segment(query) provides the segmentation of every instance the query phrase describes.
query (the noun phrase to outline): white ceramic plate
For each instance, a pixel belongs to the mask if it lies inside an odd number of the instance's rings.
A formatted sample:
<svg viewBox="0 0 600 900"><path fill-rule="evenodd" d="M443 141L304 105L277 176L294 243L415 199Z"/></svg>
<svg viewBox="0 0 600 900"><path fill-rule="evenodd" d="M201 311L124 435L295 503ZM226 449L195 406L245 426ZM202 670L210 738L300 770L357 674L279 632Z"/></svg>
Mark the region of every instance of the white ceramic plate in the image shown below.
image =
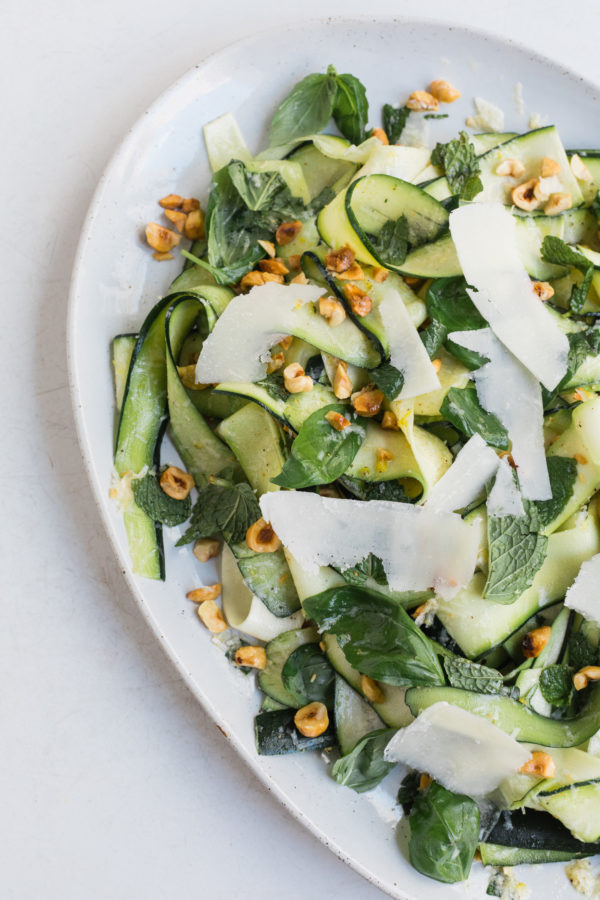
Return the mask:
<svg viewBox="0 0 600 900"><path fill-rule="evenodd" d="M568 147L598 146L595 130L600 93L594 86L523 48L459 28L411 21L316 21L258 35L222 50L192 70L162 95L127 135L99 184L86 221L75 266L70 301L69 353L74 405L81 444L93 489L111 540L140 607L182 676L257 775L306 826L358 871L393 897L434 900L456 890L461 896L484 897L487 876L475 865L468 886L448 887L421 877L410 867L398 846L394 797L399 778L393 773L371 797L358 796L327 778L325 762L316 754L270 758L256 756L252 720L259 704L248 679L237 672L213 646L184 593L200 584L198 565L187 549L175 551L167 529L165 536L167 581L161 584L132 577L121 517L108 496L112 468L113 392L109 347L114 334L138 329L145 314L179 271L179 262L156 263L141 238L145 224L158 216L157 199L171 192L205 198L210 174L201 136L202 124L227 111L234 112L253 152L266 146L266 127L276 105L299 78L333 63L340 72L352 72L366 84L371 105L371 123L378 126L381 106L387 101L399 106L412 90L425 87L433 77L444 77L461 88L462 99L448 108L450 119L430 122L431 140L446 140L457 132L471 112L473 95L483 96L505 109L507 130L525 131L532 111L557 125ZM530 868L522 875L537 896L567 897L572 892L561 866ZM521 109L515 95L515 83L522 82L525 107Z"/></svg>

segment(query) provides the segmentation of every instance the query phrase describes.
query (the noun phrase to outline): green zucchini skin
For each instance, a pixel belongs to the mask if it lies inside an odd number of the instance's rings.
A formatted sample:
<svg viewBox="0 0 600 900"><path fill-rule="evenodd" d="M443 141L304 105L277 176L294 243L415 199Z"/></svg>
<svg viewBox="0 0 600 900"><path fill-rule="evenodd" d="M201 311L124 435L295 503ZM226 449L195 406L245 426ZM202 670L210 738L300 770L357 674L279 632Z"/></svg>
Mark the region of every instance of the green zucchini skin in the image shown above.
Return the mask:
<svg viewBox="0 0 600 900"><path fill-rule="evenodd" d="M582 858L593 855L596 851L587 851L577 852L552 850L507 846L486 842L481 842L478 847L483 865L497 867L511 867L522 864L539 864L559 862L566 862L572 859Z"/></svg>
<svg viewBox="0 0 600 900"><path fill-rule="evenodd" d="M504 731L516 737L517 741L533 743L548 747L575 747L585 742L600 728L600 685L592 690L588 703L580 715L574 718L560 720L543 716L524 706L519 702L503 695L485 695L449 687L426 687L410 688L406 694L406 703L415 717L434 703L442 701L487 718Z"/></svg>
<svg viewBox="0 0 600 900"><path fill-rule="evenodd" d="M283 633L268 643L265 649L267 660L265 668L259 672L258 682L260 688L267 696L288 708L298 709L297 698L283 685L282 672L285 663L293 651L306 643L318 643L319 637L315 627L290 630Z"/></svg>
<svg viewBox="0 0 600 900"><path fill-rule="evenodd" d="M322 735L312 738L303 736L296 728L294 723L295 709L284 709L259 713L255 718L255 736L258 755L280 755L311 750L323 749L336 744L336 737L334 728L331 722L328 728Z"/></svg>
<svg viewBox="0 0 600 900"><path fill-rule="evenodd" d="M568 858L575 854L590 855L600 852L600 843L587 843L577 840L562 823L548 813L530 809L520 810L504 811L495 826L486 838L486 842L503 847L519 848L539 852L559 852L569 854Z"/></svg>

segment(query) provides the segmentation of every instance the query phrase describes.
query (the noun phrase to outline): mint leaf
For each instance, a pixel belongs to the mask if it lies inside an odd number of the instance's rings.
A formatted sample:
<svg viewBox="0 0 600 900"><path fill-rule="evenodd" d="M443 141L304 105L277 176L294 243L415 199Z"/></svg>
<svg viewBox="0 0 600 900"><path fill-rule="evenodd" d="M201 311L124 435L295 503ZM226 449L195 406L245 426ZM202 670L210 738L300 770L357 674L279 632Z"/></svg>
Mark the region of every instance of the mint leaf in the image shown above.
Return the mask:
<svg viewBox="0 0 600 900"><path fill-rule="evenodd" d="M556 664L545 667L540 676L539 685L541 693L544 699L554 707L562 707L569 704L573 692L572 671L568 666Z"/></svg>
<svg viewBox="0 0 600 900"><path fill-rule="evenodd" d="M503 692L503 680L501 675L494 669L457 657L446 656L442 661L451 687L486 694L498 694Z"/></svg>
<svg viewBox="0 0 600 900"><path fill-rule="evenodd" d="M300 199L292 195L289 187L279 172L275 171L255 172L250 172L243 162L235 160L228 164L227 168L232 182L248 210L255 211L267 210L271 212L277 212L286 218L297 218L303 210L304 204Z"/></svg>
<svg viewBox="0 0 600 900"><path fill-rule="evenodd" d="M394 502L411 502L407 496L402 486L396 481L367 482L344 475L339 480L340 484L347 489L349 493L362 500L386 500Z"/></svg>
<svg viewBox="0 0 600 900"><path fill-rule="evenodd" d="M446 144L438 143L432 152L431 159L432 164L443 167L452 193L464 200L472 200L484 187L479 177L480 166L475 149L466 132L460 132L459 137L450 141Z"/></svg>
<svg viewBox="0 0 600 900"><path fill-rule="evenodd" d="M390 144L397 144L410 114L410 110L407 106L396 108L389 104L385 104L383 108L383 128L388 138Z"/></svg>
<svg viewBox="0 0 600 900"><path fill-rule="evenodd" d="M349 662L362 673L382 682L394 685L443 685L445 679L437 657L436 647L421 631L397 602L375 591L345 584L307 598L302 605L308 617L315 620L320 629L338 636L341 649Z"/></svg>
<svg viewBox="0 0 600 900"><path fill-rule="evenodd" d="M416 796L409 817L410 832L409 851L410 862L417 871L441 882L452 883L463 881L468 877L479 839L480 811L476 803L469 796L452 793L435 782L426 790Z"/></svg>
<svg viewBox="0 0 600 900"><path fill-rule="evenodd" d="M365 88L358 78L350 74L342 74L337 76L337 89L333 109L333 117L341 133L353 144L359 144L365 139L369 105L367 100Z"/></svg>
<svg viewBox="0 0 600 900"><path fill-rule="evenodd" d="M577 284L572 285L569 303L571 310L575 313L580 313L585 304L591 285L594 272L593 266L590 266L586 271L581 282Z"/></svg>
<svg viewBox="0 0 600 900"><path fill-rule="evenodd" d="M279 105L272 120L269 132L269 141L272 146L278 146L322 131L328 124L332 115L338 87L336 73L334 67L329 67L327 74L311 74L297 83L285 99Z"/></svg>
<svg viewBox="0 0 600 900"><path fill-rule="evenodd" d="M274 373L254 383L258 386L261 387L268 393L270 397L276 400L281 400L286 403L290 395L285 387L283 375Z"/></svg>
<svg viewBox="0 0 600 900"><path fill-rule="evenodd" d="M570 636L568 644L568 656L569 664L577 671L582 668L589 665L596 665L598 660L598 650L593 646L584 633L580 632L575 632Z"/></svg>
<svg viewBox="0 0 600 900"><path fill-rule="evenodd" d="M541 254L543 259L553 264L576 269L583 274L583 280L578 284L572 286L570 298L570 307L573 312L579 313L585 304L593 276L593 263L582 254L575 250L560 238L550 235L544 238L541 249Z"/></svg>
<svg viewBox="0 0 600 900"><path fill-rule="evenodd" d="M552 498L544 501L525 501L525 509L529 517L532 529L540 531L544 530L560 513L571 497L577 478L577 461L571 457L549 456L546 461L552 494Z"/></svg>
<svg viewBox="0 0 600 900"><path fill-rule="evenodd" d="M336 403L319 409L306 419L292 445L291 454L286 461L280 474L272 479L273 483L283 487L297 489L317 485L330 483L343 474L353 461L366 435L365 427L360 418L342 403ZM350 425L339 432L324 418L329 411L339 413L349 420Z"/></svg>
<svg viewBox="0 0 600 900"><path fill-rule="evenodd" d="M340 573L348 584L359 586L365 583L369 577L381 585L387 585L387 577L381 559L371 553L355 566Z"/></svg>
<svg viewBox="0 0 600 900"><path fill-rule="evenodd" d="M154 521L171 527L184 523L190 516L192 507L190 495L182 500L172 498L164 492L160 486L159 479L156 475L149 473L142 478L133 479L131 483L135 503Z"/></svg>
<svg viewBox="0 0 600 900"><path fill-rule="evenodd" d="M409 231L406 216L402 215L396 220L387 220L377 235L369 234L368 238L372 245L376 256L382 261L384 265L399 266L405 261L408 252L409 242Z"/></svg>
<svg viewBox="0 0 600 900"><path fill-rule="evenodd" d="M212 536L220 533L228 543L237 543L243 541L249 527L261 517L260 508L256 497L249 484L243 483L228 487L210 485L201 490L192 511L190 525L175 546L182 546L198 539Z"/></svg>
<svg viewBox="0 0 600 900"><path fill-rule="evenodd" d="M483 409L478 399L476 389L468 388L451 388L442 402L440 409L441 416L469 438L476 434L480 435L490 446L503 450L508 450L509 446L508 432L497 417Z"/></svg>
<svg viewBox="0 0 600 900"><path fill-rule="evenodd" d="M372 380L380 390L384 393L388 400L392 401L396 399L401 392L404 382L404 375L389 362L383 362L377 368L370 370L369 374Z"/></svg>
<svg viewBox="0 0 600 900"><path fill-rule="evenodd" d="M335 762L331 770L332 777L340 784L350 788L359 793L372 789L397 765L384 760L384 750L395 732L394 729L386 728L377 730L366 735L361 739L350 753L342 757Z"/></svg>
<svg viewBox="0 0 600 900"><path fill-rule="evenodd" d="M488 517L489 572L483 594L487 599L506 604L513 603L532 583L545 558L547 550L548 538L531 530L530 518L523 516Z"/></svg>

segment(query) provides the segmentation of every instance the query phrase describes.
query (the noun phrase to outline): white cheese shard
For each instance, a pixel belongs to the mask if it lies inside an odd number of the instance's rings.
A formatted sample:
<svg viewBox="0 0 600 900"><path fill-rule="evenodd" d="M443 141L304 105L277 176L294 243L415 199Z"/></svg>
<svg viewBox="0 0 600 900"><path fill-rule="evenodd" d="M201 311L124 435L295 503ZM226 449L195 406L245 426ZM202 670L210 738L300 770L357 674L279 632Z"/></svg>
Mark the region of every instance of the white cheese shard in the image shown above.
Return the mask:
<svg viewBox="0 0 600 900"><path fill-rule="evenodd" d="M503 110L492 102L488 101L481 97L474 97L474 103L476 114L474 117L475 126L486 132L502 132L504 129L504 122L505 118Z"/></svg>
<svg viewBox="0 0 600 900"><path fill-rule="evenodd" d="M412 147L397 145L385 145L378 141L378 146L374 147L366 162L357 173L353 180L369 175L378 174L387 175L411 182L415 181L421 172L428 166L430 159L430 150L425 147Z"/></svg>
<svg viewBox="0 0 600 900"><path fill-rule="evenodd" d="M479 435L474 435L459 452L451 466L431 490L426 503L427 509L439 512L452 512L465 508L483 492L486 484L496 473L500 461L497 455Z"/></svg>
<svg viewBox="0 0 600 900"><path fill-rule="evenodd" d="M600 553L582 564L578 575L566 594L564 603L566 607L574 610L589 619L600 625Z"/></svg>
<svg viewBox="0 0 600 900"><path fill-rule="evenodd" d="M438 376L416 328L400 295L395 288L385 288L378 309L389 345L390 363L404 374L404 382L401 392L396 399L405 399L427 393L440 387Z"/></svg>
<svg viewBox="0 0 600 900"><path fill-rule="evenodd" d="M515 218L501 203L470 203L450 213L450 229L464 276L470 286L468 293L476 307L498 337L518 360L550 391L557 385L566 372L569 346L567 336L562 333L535 294L527 272L519 256Z"/></svg>
<svg viewBox="0 0 600 900"><path fill-rule="evenodd" d="M438 702L424 710L413 723L397 732L386 747L383 757L390 762L401 762L420 771L425 769L430 776L449 790L475 797L481 797L495 790L505 778L515 774L530 757L530 751L487 719L445 702Z"/></svg>
<svg viewBox="0 0 600 900"><path fill-rule="evenodd" d="M524 515L524 508L518 487L513 476L513 470L508 461L507 457L503 457L497 470L495 481L487 500L487 514L493 517L520 516Z"/></svg>
<svg viewBox="0 0 600 900"><path fill-rule="evenodd" d="M517 468L522 496L527 499L538 500L551 499L552 495L548 473L543 438L543 406L540 385L530 372L502 345L490 328L472 331L454 332L449 337L458 344L480 354L490 361L473 374L479 400L484 409L496 415L507 430L512 444L511 452Z"/></svg>
<svg viewBox="0 0 600 900"><path fill-rule="evenodd" d="M256 381L266 376L263 362L272 346L289 333L291 320L295 311L308 303L315 302L324 292L323 288L310 285L286 285L271 282L253 288L246 294L232 299L203 344L196 368L196 382L203 383Z"/></svg>
<svg viewBox="0 0 600 900"><path fill-rule="evenodd" d="M371 552L381 557L391 590L400 591L433 589L442 596L452 596L470 579L475 567L478 545L476 530L469 527L457 514L432 512L423 507L387 501L360 501L322 497L314 493L295 491L281 491L264 494L260 500L262 514L271 524L287 550L308 573L316 574L319 566L332 565L340 569L351 568Z"/></svg>

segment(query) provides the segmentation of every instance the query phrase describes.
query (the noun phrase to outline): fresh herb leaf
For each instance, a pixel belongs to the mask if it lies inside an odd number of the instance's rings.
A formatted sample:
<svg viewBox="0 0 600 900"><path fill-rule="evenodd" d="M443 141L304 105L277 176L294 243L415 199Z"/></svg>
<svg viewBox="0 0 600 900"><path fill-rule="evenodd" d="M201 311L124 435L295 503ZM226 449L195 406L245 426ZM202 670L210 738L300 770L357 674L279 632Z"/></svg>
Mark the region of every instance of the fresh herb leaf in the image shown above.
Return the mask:
<svg viewBox="0 0 600 900"><path fill-rule="evenodd" d="M443 684L445 680L434 646L422 633L405 611L397 602L373 590L345 585L330 589L305 600L303 606L305 613L327 632L337 635L340 646L348 661L362 673L387 684L402 685L418 685Z"/></svg>
<svg viewBox="0 0 600 900"><path fill-rule="evenodd" d="M407 773L401 782L397 795L397 803L401 805L404 813L408 814L419 792L420 782L421 778L420 773L411 771Z"/></svg>
<svg viewBox="0 0 600 900"><path fill-rule="evenodd" d="M337 76L337 89L333 109L333 117L341 133L353 144L359 144L365 139L369 105L367 100L365 88L358 78L350 74L342 74Z"/></svg>
<svg viewBox="0 0 600 900"><path fill-rule="evenodd" d="M283 375L276 373L274 373L254 383L259 387L263 388L269 395L272 399L279 400L286 402L289 397L289 393L285 387Z"/></svg>
<svg viewBox="0 0 600 900"><path fill-rule="evenodd" d="M401 215L397 220L387 220L377 235L369 234L369 239L374 249L376 256L387 266L399 266L405 261L409 246L409 235L408 222L405 215Z"/></svg>
<svg viewBox="0 0 600 900"><path fill-rule="evenodd" d="M336 743L335 729L332 722L324 733L316 737L303 737L295 726L294 719L297 710L291 709L283 709L259 713L255 718L255 736L257 752L261 755L280 755L289 753L320 749L332 746Z"/></svg>
<svg viewBox="0 0 600 900"><path fill-rule="evenodd" d="M575 313L579 313L583 308L587 299L594 272L593 266L590 266L586 271L581 282L573 284L569 300L570 309Z"/></svg>
<svg viewBox="0 0 600 900"><path fill-rule="evenodd" d="M446 341L448 334L448 330L442 322L434 318L424 330L420 332L420 338L430 358L433 359L437 357L441 348Z"/></svg>
<svg viewBox="0 0 600 900"><path fill-rule="evenodd" d="M385 728L369 733L361 739L350 753L342 757L335 762L331 771L332 777L340 784L350 788L359 793L367 791L377 786L386 775L395 767L395 763L387 762L384 758L384 750L396 731Z"/></svg>
<svg viewBox="0 0 600 900"><path fill-rule="evenodd" d="M170 527L182 524L190 517L192 507L190 495L182 500L175 499L166 494L160 486L158 477L154 474L148 473L142 478L133 478L131 484L135 502L149 517L155 521Z"/></svg>
<svg viewBox="0 0 600 900"><path fill-rule="evenodd" d="M475 149L466 132L460 132L459 137L445 144L438 143L431 154L431 161L433 165L443 167L452 193L464 200L471 200L484 188L479 176L480 166Z"/></svg>
<svg viewBox="0 0 600 900"><path fill-rule="evenodd" d="M443 661L450 686L452 687L484 694L498 694L503 692L503 678L496 670L463 658L447 656Z"/></svg>
<svg viewBox="0 0 600 900"><path fill-rule="evenodd" d="M395 400L401 392L404 382L404 374L396 368L390 362L385 361L376 368L371 370L369 374L371 379L390 401Z"/></svg>
<svg viewBox="0 0 600 900"><path fill-rule="evenodd" d="M530 518L525 516L488 517L489 570L484 592L486 598L495 602L509 604L514 602L532 583L535 575L543 563L547 552L548 538L532 530Z"/></svg>
<svg viewBox="0 0 600 900"><path fill-rule="evenodd" d="M352 462L366 436L364 424L354 411L350 411L344 404L336 403L317 410L306 419L292 445L290 457L286 461L280 474L272 479L273 483L283 487L297 489L317 485L330 483L343 474ZM339 432L324 418L329 411L343 415L351 424Z"/></svg>
<svg viewBox="0 0 600 900"><path fill-rule="evenodd" d="M198 539L212 536L220 532L228 543L236 543L244 540L248 528L262 516L257 499L250 486L246 482L229 487L209 485L201 490L192 511L190 525L185 533L177 542L177 546L182 546Z"/></svg>
<svg viewBox="0 0 600 900"><path fill-rule="evenodd" d="M364 584L368 578L372 578L377 584L384 585L388 583L383 564L380 558L371 553L355 566L349 569L342 571L341 573L347 583L357 586Z"/></svg>
<svg viewBox="0 0 600 900"><path fill-rule="evenodd" d="M509 446L508 432L497 417L483 409L478 399L476 390L467 386L467 388L451 388L448 392L441 405L440 410L442 417L453 425L469 438L476 434L480 435L490 446L503 450L508 450Z"/></svg>
<svg viewBox="0 0 600 900"><path fill-rule="evenodd" d="M285 662L282 671L282 678L284 686L295 698L299 708L312 702L322 702L331 709L333 704L335 673L327 658L320 649L318 644L308 643L298 647L293 651Z"/></svg>
<svg viewBox="0 0 600 900"><path fill-rule="evenodd" d="M570 636L568 644L568 656L569 664L577 671L585 666L596 665L598 660L598 650L592 644L584 633L580 632L575 632Z"/></svg>
<svg viewBox="0 0 600 900"><path fill-rule="evenodd" d="M227 167L231 180L247 209L254 212L266 210L271 213L277 213L284 218L298 218L304 209L304 204L301 199L292 195L289 187L278 171L250 172L243 162L234 160Z"/></svg>
<svg viewBox="0 0 600 900"><path fill-rule="evenodd" d="M463 881L468 877L479 838L480 813L477 804L468 796L452 793L434 781L427 790L418 794L412 807L409 818L410 831L409 854L411 864L421 873L442 882L451 883Z"/></svg>
<svg viewBox="0 0 600 900"><path fill-rule="evenodd" d="M525 508L534 529L539 531L547 527L563 509L571 497L577 478L577 461L571 457L549 456L546 461L552 494L551 499L543 501L535 501L525 502Z"/></svg>
<svg viewBox="0 0 600 900"><path fill-rule="evenodd" d="M424 114L423 118L427 120L436 119L444 119L449 117L449 114L443 114L427 113L425 114Z"/></svg>
<svg viewBox="0 0 600 900"><path fill-rule="evenodd" d="M322 131L328 124L331 119L338 89L336 70L331 65L325 74L312 74L299 81L278 107L272 120L269 132L269 141L272 146L278 146Z"/></svg>
<svg viewBox="0 0 600 900"><path fill-rule="evenodd" d="M427 293L426 300L428 315L432 323L429 327L440 342L437 349L444 343L449 352L470 369L476 369L485 363L485 359L478 354L448 340L448 334L454 331L477 330L486 326L486 322L476 308L468 294L466 282L463 277L453 277L451 278L440 278L433 281ZM429 352L427 342L425 345Z"/></svg>
<svg viewBox="0 0 600 900"><path fill-rule="evenodd" d="M554 707L560 707L567 706L570 702L573 691L572 671L568 666L555 664L545 667L540 676L539 685L541 693L544 699Z"/></svg>
<svg viewBox="0 0 600 900"><path fill-rule="evenodd" d="M372 482L367 482L347 476L342 476L339 480L342 486L346 488L349 492L359 499L364 500L385 500L404 503L411 502L402 486L396 481Z"/></svg>
<svg viewBox="0 0 600 900"><path fill-rule="evenodd" d="M585 304L593 276L593 263L582 254L575 250L560 238L548 234L543 241L541 249L541 255L544 260L556 265L577 269L583 276L583 280L578 284L573 285L570 298L570 307L573 312L579 313Z"/></svg>
<svg viewBox="0 0 600 900"><path fill-rule="evenodd" d="M305 365L305 374L312 378L314 382L319 382L324 375L325 369L322 355L319 353L311 357Z"/></svg>
<svg viewBox="0 0 600 900"><path fill-rule="evenodd" d="M396 108L389 104L385 104L383 108L383 128L388 138L390 144L394 144L398 143L405 126L411 110L407 106Z"/></svg>

